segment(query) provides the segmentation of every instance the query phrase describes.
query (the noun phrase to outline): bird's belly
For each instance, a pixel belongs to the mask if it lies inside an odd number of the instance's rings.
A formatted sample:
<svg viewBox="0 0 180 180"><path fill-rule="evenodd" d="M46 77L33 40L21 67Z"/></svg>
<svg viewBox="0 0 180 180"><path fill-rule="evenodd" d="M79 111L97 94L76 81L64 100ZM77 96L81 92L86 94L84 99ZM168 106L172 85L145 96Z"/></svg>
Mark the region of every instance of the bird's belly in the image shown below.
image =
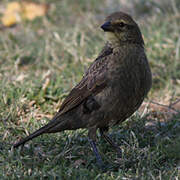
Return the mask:
<svg viewBox="0 0 180 180"><path fill-rule="evenodd" d="M99 102L101 107L101 111L105 113L104 114L102 121L104 121L104 124L111 126L118 123L123 121L127 118L129 117L138 109L142 102L144 98L145 97L137 93L140 89L137 88L136 91L132 91L127 88L128 89L114 88L108 88L110 89L106 89L101 93L96 96L97 103L98 102Z"/></svg>

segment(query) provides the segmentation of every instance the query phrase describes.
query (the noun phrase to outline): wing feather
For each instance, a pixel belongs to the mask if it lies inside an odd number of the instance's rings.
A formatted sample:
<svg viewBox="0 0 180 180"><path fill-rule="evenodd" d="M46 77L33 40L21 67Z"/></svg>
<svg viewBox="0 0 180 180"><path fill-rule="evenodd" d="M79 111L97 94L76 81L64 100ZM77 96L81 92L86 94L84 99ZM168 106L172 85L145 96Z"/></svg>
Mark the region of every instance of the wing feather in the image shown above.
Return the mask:
<svg viewBox="0 0 180 180"><path fill-rule="evenodd" d="M112 52L112 50L109 46L105 46L105 47L100 54L100 55L93 63L89 68L85 75L83 77L81 81L74 87L66 98L63 102L59 110L58 116L72 109L78 105L84 100L88 97L92 95L95 95L103 90L106 86L106 82L107 78L106 77L107 71L107 67L109 56Z"/></svg>

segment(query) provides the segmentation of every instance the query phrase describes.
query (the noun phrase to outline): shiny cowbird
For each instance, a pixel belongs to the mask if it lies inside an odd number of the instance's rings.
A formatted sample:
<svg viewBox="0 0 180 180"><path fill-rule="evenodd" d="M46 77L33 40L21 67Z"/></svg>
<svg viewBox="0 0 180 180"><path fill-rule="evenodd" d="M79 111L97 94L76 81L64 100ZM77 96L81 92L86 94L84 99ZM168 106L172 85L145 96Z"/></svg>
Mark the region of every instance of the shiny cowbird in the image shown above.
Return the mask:
<svg viewBox="0 0 180 180"><path fill-rule="evenodd" d="M84 128L88 129L88 133L89 141L97 159L98 164L103 164L101 157L96 146L96 132L98 128L102 137L108 142L120 153L121 151L119 147L110 139L106 133L111 126L117 125L125 120L129 117L139 108L151 87L152 79L151 72L145 52L143 39L139 28L135 21L128 15L122 12L115 12L107 17L104 23L101 27L107 36L107 42L99 55L90 66L80 82L73 88L62 104L58 112L48 124L13 145L15 148L40 135L46 133L54 133L66 130L75 130L80 128Z"/></svg>

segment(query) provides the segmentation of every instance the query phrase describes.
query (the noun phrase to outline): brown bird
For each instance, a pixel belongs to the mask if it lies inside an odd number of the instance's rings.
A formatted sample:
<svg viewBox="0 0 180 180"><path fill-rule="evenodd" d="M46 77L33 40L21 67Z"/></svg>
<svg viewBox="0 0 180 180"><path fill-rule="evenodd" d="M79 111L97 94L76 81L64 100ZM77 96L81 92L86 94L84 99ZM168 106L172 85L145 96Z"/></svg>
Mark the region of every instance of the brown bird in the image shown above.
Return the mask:
<svg viewBox="0 0 180 180"><path fill-rule="evenodd" d="M120 153L120 149L106 134L108 128L122 122L133 114L140 106L151 87L152 79L151 72L145 52L143 39L139 27L130 16L122 12L115 12L106 18L105 23L100 27L107 33L107 42L99 55L90 66L80 82L73 88L62 104L58 112L48 124L13 145L15 148L40 135L46 133L54 133L66 130L75 130L79 128L87 128L89 140L97 159L97 162L102 166L102 160L96 147L96 132L98 128L102 136L108 142Z"/></svg>

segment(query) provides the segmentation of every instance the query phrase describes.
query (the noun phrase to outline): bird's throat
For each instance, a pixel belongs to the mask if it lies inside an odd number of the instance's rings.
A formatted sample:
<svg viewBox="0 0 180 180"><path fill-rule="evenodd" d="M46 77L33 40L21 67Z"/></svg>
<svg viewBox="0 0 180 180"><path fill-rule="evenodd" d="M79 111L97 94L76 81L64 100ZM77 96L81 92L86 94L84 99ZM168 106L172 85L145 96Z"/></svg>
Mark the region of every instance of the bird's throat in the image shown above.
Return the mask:
<svg viewBox="0 0 180 180"><path fill-rule="evenodd" d="M116 47L120 45L120 41L119 40L113 32L107 32L105 33L106 35L106 40L112 45L112 49L114 47Z"/></svg>

